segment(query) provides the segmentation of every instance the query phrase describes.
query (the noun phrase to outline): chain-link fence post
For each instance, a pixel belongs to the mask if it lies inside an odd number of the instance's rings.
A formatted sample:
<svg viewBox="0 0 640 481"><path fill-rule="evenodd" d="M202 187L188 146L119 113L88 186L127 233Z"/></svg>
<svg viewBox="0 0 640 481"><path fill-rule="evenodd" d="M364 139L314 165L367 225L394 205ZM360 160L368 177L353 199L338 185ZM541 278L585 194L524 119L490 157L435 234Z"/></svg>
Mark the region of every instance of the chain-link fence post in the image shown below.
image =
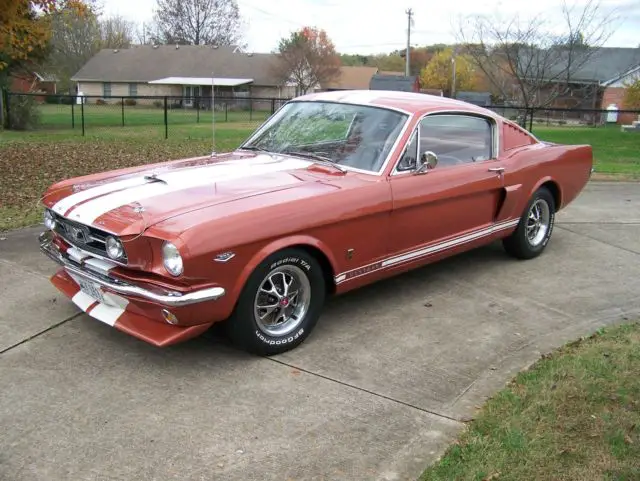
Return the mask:
<svg viewBox="0 0 640 481"><path fill-rule="evenodd" d="M7 118L5 123L8 130L12 129L11 128L11 107L10 109L11 101L11 94L8 92L6 92L6 105L5 110L6 108L6 114Z"/></svg>
<svg viewBox="0 0 640 481"><path fill-rule="evenodd" d="M71 100L71 123L72 129L75 129L75 110L74 106L76 99L76 97L72 97Z"/></svg>
<svg viewBox="0 0 640 481"><path fill-rule="evenodd" d="M6 95L6 91L3 87L3 89L0 89L0 128L4 128L5 126L5 115Z"/></svg>
<svg viewBox="0 0 640 481"><path fill-rule="evenodd" d="M228 104L226 101L224 104L225 122L228 122Z"/></svg>
<svg viewBox="0 0 640 481"><path fill-rule="evenodd" d="M84 138L85 134L85 123L84 108L85 98L86 97L82 96L80 98L81 104L80 102L81 108L81 117L82 135Z"/></svg>
<svg viewBox="0 0 640 481"><path fill-rule="evenodd" d="M167 96L164 96L164 119L165 135L165 139L168 139L168 100Z"/></svg>
<svg viewBox="0 0 640 481"><path fill-rule="evenodd" d="M121 122L123 128L125 125L125 100L123 96L121 99Z"/></svg>
<svg viewBox="0 0 640 481"><path fill-rule="evenodd" d="M200 121L200 101L201 97L197 95L196 100L196 123L199 123Z"/></svg>

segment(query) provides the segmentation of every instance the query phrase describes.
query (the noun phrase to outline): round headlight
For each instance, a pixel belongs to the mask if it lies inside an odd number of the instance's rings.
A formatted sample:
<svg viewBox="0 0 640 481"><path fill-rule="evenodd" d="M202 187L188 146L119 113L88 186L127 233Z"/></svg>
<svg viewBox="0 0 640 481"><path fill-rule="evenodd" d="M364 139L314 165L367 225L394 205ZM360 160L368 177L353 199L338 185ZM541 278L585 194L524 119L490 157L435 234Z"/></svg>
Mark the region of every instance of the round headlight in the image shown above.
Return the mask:
<svg viewBox="0 0 640 481"><path fill-rule="evenodd" d="M169 273L175 276L181 275L183 271L183 261L179 251L177 247L173 244L169 242L165 242L162 247L162 251L163 259L164 266Z"/></svg>
<svg viewBox="0 0 640 481"><path fill-rule="evenodd" d="M115 260L122 258L124 255L124 249L121 241L112 236L108 236L106 239L106 251L109 257Z"/></svg>
<svg viewBox="0 0 640 481"><path fill-rule="evenodd" d="M50 210L46 209L44 212L44 224L47 229L53 230L55 227L56 223L54 215Z"/></svg>

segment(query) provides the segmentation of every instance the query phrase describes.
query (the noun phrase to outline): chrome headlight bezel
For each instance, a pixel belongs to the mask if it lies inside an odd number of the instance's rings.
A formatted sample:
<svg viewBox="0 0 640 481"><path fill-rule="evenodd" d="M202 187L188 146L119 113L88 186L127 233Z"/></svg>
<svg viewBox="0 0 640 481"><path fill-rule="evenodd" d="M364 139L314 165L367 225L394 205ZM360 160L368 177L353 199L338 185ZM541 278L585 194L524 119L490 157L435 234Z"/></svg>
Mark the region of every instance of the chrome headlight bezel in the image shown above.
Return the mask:
<svg viewBox="0 0 640 481"><path fill-rule="evenodd" d="M168 273L176 277L182 275L184 269L184 265L182 257L178 248L172 243L168 241L165 241L162 246L162 252L163 264Z"/></svg>
<svg viewBox="0 0 640 481"><path fill-rule="evenodd" d="M113 236L108 236L105 240L105 249L108 257L116 261L124 259L125 255L124 247L121 241L117 238Z"/></svg>
<svg viewBox="0 0 640 481"><path fill-rule="evenodd" d="M49 209L45 209L44 212L43 217L43 221L46 228L50 230L54 230L56 225L56 221L55 216L51 210Z"/></svg>

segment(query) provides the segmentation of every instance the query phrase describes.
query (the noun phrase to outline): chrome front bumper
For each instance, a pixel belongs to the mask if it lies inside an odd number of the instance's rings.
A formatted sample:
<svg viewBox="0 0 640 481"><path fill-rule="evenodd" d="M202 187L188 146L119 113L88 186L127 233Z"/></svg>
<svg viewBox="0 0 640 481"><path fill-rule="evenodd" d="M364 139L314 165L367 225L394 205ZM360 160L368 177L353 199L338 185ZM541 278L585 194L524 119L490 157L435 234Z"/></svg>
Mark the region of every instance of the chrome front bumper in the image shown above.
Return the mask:
<svg viewBox="0 0 640 481"><path fill-rule="evenodd" d="M208 288L183 294L176 291L167 291L160 288L156 291L151 291L132 284L126 283L115 278L94 273L73 262L63 255L52 241L51 232L43 232L39 237L41 251L50 258L62 266L68 273L104 287L113 292L127 296L137 297L171 307L179 307L207 301L217 300L225 295L225 290L221 287Z"/></svg>

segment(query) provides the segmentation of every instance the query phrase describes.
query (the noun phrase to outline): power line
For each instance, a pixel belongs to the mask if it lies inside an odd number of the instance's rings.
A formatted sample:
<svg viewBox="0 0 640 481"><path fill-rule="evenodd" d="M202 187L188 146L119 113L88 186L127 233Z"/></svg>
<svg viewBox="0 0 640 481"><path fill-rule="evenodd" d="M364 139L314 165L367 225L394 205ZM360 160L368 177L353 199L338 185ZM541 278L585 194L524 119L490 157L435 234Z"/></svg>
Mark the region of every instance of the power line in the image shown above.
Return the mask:
<svg viewBox="0 0 640 481"><path fill-rule="evenodd" d="M280 15L275 14L254 6L250 4L243 2L240 6L247 7L265 15L269 17L274 18L287 23L301 27L305 25L300 22L291 20L287 18Z"/></svg>

